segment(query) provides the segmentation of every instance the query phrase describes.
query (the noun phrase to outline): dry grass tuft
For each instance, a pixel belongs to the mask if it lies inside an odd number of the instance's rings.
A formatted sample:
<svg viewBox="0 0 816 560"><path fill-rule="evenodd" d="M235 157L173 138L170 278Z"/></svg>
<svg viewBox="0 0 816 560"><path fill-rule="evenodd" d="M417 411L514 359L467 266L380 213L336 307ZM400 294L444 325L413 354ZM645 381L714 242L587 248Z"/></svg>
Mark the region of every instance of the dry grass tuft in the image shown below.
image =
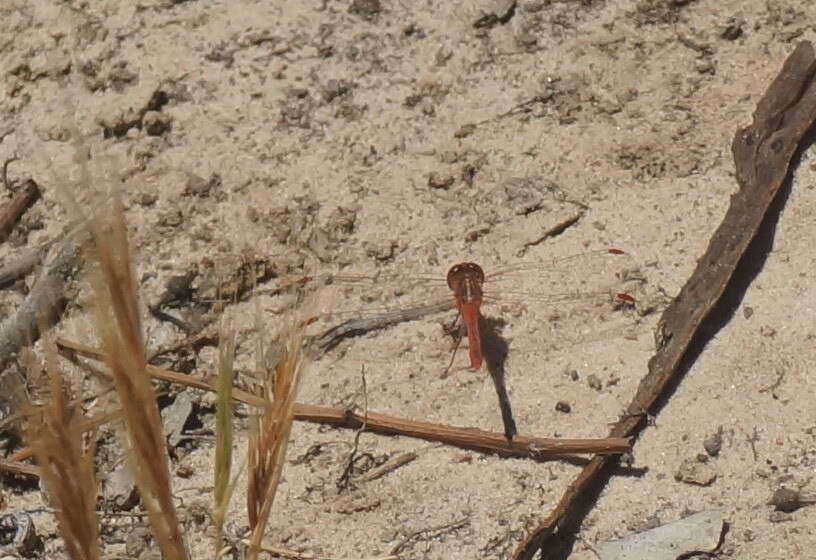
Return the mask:
<svg viewBox="0 0 816 560"><path fill-rule="evenodd" d="M264 405L260 412L253 417L250 429L249 448L249 477L247 493L247 504L251 535L247 558L255 560L262 550L262 542L280 479L294 416L294 406L301 373L305 363L303 351L303 329L298 327L290 327L283 338L282 354L272 375L267 376L258 392L264 400Z"/></svg>
<svg viewBox="0 0 816 560"><path fill-rule="evenodd" d="M129 462L162 557L171 560L187 560L189 556L172 496L169 460L156 397L148 372L137 285L133 269L134 258L128 238L123 206L115 181L103 179L117 166L103 158L90 158L90 148L84 145L77 129L73 127L78 178L73 181L73 192L62 192L69 212L89 231L93 244L91 264L95 325L118 396L125 427L123 440L128 452ZM100 558L93 453L83 452L82 431L87 423L71 417L57 368L50 367L51 401L31 424L30 439L40 461L71 559L94 560ZM302 327L291 327L284 339L282 356L271 375L266 375L258 394L264 400L260 412L253 417L249 445L249 483L247 502L251 533L247 557L254 560L263 551L262 543L281 476L294 416L295 399L304 362ZM217 395L217 427L214 483L215 558L223 553L223 526L234 485L232 461L232 411L235 344L235 334L227 326L222 330ZM99 178L110 185L106 193L99 190ZM263 348L259 348L259 363L265 363ZM260 342L263 331L259 322L257 330ZM99 167L91 171L91 163Z"/></svg>
<svg viewBox="0 0 816 560"><path fill-rule="evenodd" d="M100 559L98 524L96 513L97 488L94 470L94 448L85 449L83 443L84 420L74 416L66 400L62 376L56 364L56 350L49 344L47 369L50 393L44 406L36 408L31 404L27 404L29 421L26 426L26 436L40 466L40 471L50 502L53 506L69 558L73 560L96 560Z"/></svg>

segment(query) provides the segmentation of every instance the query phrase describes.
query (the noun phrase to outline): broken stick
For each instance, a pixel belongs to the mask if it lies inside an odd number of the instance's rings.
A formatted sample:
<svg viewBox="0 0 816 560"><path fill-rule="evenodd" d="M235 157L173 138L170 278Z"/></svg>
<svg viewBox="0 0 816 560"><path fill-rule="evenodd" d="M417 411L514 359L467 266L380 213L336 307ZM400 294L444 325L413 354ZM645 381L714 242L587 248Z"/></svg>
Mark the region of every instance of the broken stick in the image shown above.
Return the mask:
<svg viewBox="0 0 816 560"><path fill-rule="evenodd" d="M29 178L23 185L19 192L13 197L11 201L0 210L0 242L5 241L9 234L25 212L40 198L40 190L37 184Z"/></svg>
<svg viewBox="0 0 816 560"><path fill-rule="evenodd" d="M677 382L688 365L683 363L693 341L703 343L700 326L708 317L726 290L743 255L758 231L770 206L787 177L792 159L803 138L816 119L816 57L810 42L800 42L786 61L781 71L758 103L751 126L737 130L732 145L739 190L732 195L729 208L721 224L712 236L708 247L690 278L663 314L658 325L656 354L649 361L648 370L624 416L611 428L610 437L636 436L644 426L646 415L656 413L661 399L667 397L673 384ZM515 560L530 560L540 550L544 559L566 558L580 524L605 483L616 460L613 456L595 456L584 468L567 490L554 510L527 536L514 553Z"/></svg>

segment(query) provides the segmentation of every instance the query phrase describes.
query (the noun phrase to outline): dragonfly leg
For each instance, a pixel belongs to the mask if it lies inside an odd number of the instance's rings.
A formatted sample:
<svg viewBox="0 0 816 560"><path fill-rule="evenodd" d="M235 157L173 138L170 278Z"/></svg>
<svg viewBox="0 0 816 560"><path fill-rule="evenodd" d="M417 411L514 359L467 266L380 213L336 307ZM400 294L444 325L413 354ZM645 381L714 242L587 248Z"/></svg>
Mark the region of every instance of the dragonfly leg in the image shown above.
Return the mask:
<svg viewBox="0 0 816 560"><path fill-rule="evenodd" d="M451 351L451 357L448 365L443 372L441 376L443 379L447 377L453 365L457 351L465 334L463 330L464 325L460 323L460 316L462 314L458 313L451 323L442 327L445 334L453 338L454 342L454 345Z"/></svg>

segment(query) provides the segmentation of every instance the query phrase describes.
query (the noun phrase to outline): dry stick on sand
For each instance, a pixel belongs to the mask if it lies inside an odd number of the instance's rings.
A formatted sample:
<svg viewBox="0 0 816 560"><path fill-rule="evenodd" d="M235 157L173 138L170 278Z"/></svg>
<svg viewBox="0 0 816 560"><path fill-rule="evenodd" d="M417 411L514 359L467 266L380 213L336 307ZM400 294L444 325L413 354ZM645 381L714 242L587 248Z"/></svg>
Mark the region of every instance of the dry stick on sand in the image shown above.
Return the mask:
<svg viewBox="0 0 816 560"><path fill-rule="evenodd" d="M80 261L81 252L88 239L88 235L80 234L69 234L63 243L54 247L44 265L44 269L26 298L15 314L4 321L0 327L0 370L6 367L11 359L24 345L32 343L39 335L40 326L51 326L61 311L65 301L65 285L72 279Z"/></svg>
<svg viewBox="0 0 816 560"><path fill-rule="evenodd" d="M412 420L371 412L364 416L345 409L315 405L295 403L295 420L332 425L337 427L357 430L365 424L367 430L376 433L413 437L507 457L526 457L538 460L557 459L576 460L575 455L588 453L599 454L619 454L631 451L631 444L628 438L571 439L559 438L540 438L532 436L517 435L512 442L508 442L504 434ZM215 383L202 378L148 365L148 374L155 378L213 392L217 391ZM63 354L75 362L77 356L98 360L105 360L105 354L88 346L58 338L57 344ZM257 407L263 406L263 400L253 394L237 389L232 389L233 400ZM102 414L87 420L84 429L92 429L122 416L119 412ZM15 462L13 468L5 469L0 462L0 470L16 470L23 465L19 462L31 457L31 448L25 448L18 451L9 459Z"/></svg>
<svg viewBox="0 0 816 560"><path fill-rule="evenodd" d="M41 477L41 471L39 467L13 460L0 459L0 471L2 471L14 474L35 477Z"/></svg>
<svg viewBox="0 0 816 560"><path fill-rule="evenodd" d="M50 243L43 247L28 250L15 261L0 267L0 289L29 274L42 260L47 251L52 246Z"/></svg>
<svg viewBox="0 0 816 560"><path fill-rule="evenodd" d="M537 459L559 459L569 455L585 453L604 454L621 454L631 450L630 439L620 437L593 439L540 438L531 436L517 435L510 443L503 434L470 428L462 428L401 418L373 412L362 415L345 409L299 403L295 403L294 414L296 420L327 424L350 429L358 429L365 424L367 431L390 435L400 435L440 442L456 446L509 457L525 457ZM147 372L155 378L211 391L215 390L213 383L202 378L175 372L148 365ZM104 360L104 354L90 347L63 339L58 339L57 344L63 354L68 356L77 355L97 360ZM257 407L264 406L264 400L243 390L233 389L233 399ZM20 460L23 456L19 451L13 458Z"/></svg>
<svg viewBox="0 0 816 560"><path fill-rule="evenodd" d="M0 324L0 372L2 372L22 347L36 341L39 336L41 327L48 327L57 322L66 302L65 287L74 276L80 262L83 248L89 237L84 233L68 233L62 242L53 246L44 264L43 269L26 298L13 315L9 317ZM0 373L0 410L12 409L11 399L18 381Z"/></svg>
<svg viewBox="0 0 816 560"><path fill-rule="evenodd" d="M816 119L816 60L810 42L801 42L785 63L782 70L757 105L752 125L737 131L732 144L739 190L732 195L729 208L722 222L711 238L707 251L699 261L693 274L660 319L656 336L658 348L648 365L648 370L624 416L613 427L609 435L620 437L636 435L644 427L646 415L656 413L661 401L665 399L693 359L693 350L699 350L705 342L700 326L707 319L726 290L744 253L758 232L768 210L785 180L793 157L804 136ZM615 459L599 456L592 459L568 488L557 506L517 548L513 558L529 560L540 550L545 559L566 558L582 521L610 474Z"/></svg>
<svg viewBox="0 0 816 560"><path fill-rule="evenodd" d="M69 250L68 254L57 255L49 270L42 274L24 302L15 314L4 321L0 327L0 412L8 412L12 407L11 397L18 382L2 374L9 362L24 344L33 342L39 335L39 324L48 326L57 319L64 303L63 288L66 281L72 275L73 265L77 252ZM26 211L40 198L40 188L33 180L28 179L13 199L0 210L0 243L5 240ZM36 260L29 255L22 263L0 268L0 281L4 285L30 272L39 261L40 253L36 252ZM7 174L8 164L16 158L4 162L1 178L4 186L8 187Z"/></svg>
<svg viewBox="0 0 816 560"><path fill-rule="evenodd" d="M23 215L40 197L40 189L36 182L28 178L25 182L19 192L13 197L11 201L0 210L0 242L5 241L17 223Z"/></svg>

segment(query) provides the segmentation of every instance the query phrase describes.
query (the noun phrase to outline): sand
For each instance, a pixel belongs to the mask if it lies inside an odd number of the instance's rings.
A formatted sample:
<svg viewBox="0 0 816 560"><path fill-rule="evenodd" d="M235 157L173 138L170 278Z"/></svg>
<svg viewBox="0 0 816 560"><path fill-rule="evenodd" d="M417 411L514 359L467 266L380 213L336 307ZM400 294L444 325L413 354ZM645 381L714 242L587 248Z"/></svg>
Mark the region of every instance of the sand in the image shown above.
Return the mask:
<svg viewBox="0 0 816 560"><path fill-rule="evenodd" d="M525 262L514 296L484 312L507 321L507 384L520 433L545 437L602 437L630 400L654 349L653 330L660 312L688 278L736 189L730 145L735 129L748 124L756 102L798 40L812 39L816 4L782 8L766 1L522 1L507 15L499 2L312 1L308 2L64 2L11 0L0 7L4 91L0 104L0 158L20 158L9 166L9 179L35 178L45 195L0 252L3 263L60 235L71 218L61 207L58 183L76 175L70 131L75 122L103 168L114 172L124 194L144 304L157 303L169 279L191 271L228 270L237 263L261 261L270 271L258 294L229 309L238 331L238 369L245 375L255 367L253 325L258 313L271 340L295 300L273 292L285 280L307 272L381 275L383 282L356 291L337 284L313 304L322 310L414 304L431 298L431 288L410 279L443 276L456 261L476 261L489 270ZM810 364L816 362L812 242L816 173L806 150L778 219L770 252L733 316L712 338L633 451L641 476L614 476L582 527L575 554L586 553L586 543L613 539L705 509L721 509L729 523L720 555L735 558L807 558L816 547L816 507L783 514L765 503L778 486L811 491L816 461L816 432ZM340 493L337 488L355 433L300 423L295 428L269 534L269 543L326 558L380 558L409 536L399 558L508 558L524 534L549 512L580 468L569 463L505 459L418 440L362 434L357 450L380 460L413 451L417 459L382 477ZM493 385L485 371L473 372L463 351L445 376L451 344L439 325L454 318L451 312L345 341L306 368L300 400L502 431ZM552 305L545 296L575 287L547 285L532 265L608 247L623 248L630 256L637 307ZM210 507L213 446L206 434L188 442L175 485L181 511ZM65 554L38 491L5 490L8 511L29 511L46 540L46 558ZM723 448L706 462L717 474L708 487L674 480L683 462L705 453L702 441L721 430ZM82 281L59 332L83 340L94 340ZM124 540L141 519L107 518L106 555L125 554ZM151 349L183 340L183 331L146 314L145 329ZM186 529L193 558L213 557L205 526L190 520ZM186 356L189 368L203 374L215 371L213 347ZM240 484L229 523L238 535L247 521ZM211 400L196 394L200 423L212 426ZM0 305L9 314L23 296L7 290ZM238 449L245 449L246 420L239 419ZM610 278L619 269L596 268ZM189 320L194 310L174 310Z"/></svg>

